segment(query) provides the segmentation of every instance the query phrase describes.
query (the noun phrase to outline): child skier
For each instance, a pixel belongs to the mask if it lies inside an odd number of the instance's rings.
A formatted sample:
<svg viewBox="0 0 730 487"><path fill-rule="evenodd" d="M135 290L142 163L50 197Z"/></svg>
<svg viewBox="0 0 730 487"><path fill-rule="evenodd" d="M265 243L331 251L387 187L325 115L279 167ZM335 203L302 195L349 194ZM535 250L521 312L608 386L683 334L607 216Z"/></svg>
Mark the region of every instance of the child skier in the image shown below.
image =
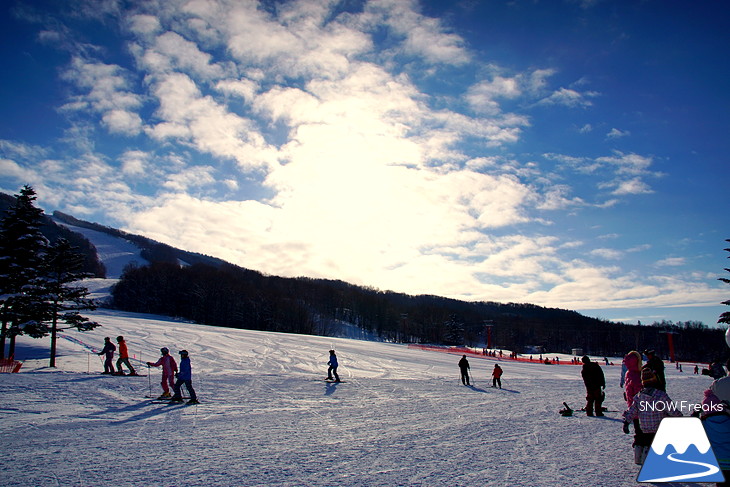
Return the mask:
<svg viewBox="0 0 730 487"><path fill-rule="evenodd" d="M328 363L329 367L328 370L328 375L327 380L333 380L333 374L335 382L340 382L340 379L337 373L338 364L338 360L334 350L329 350L330 357Z"/></svg>
<svg viewBox="0 0 730 487"><path fill-rule="evenodd" d="M190 395L190 399L187 404L198 404L196 393L192 386L192 377L191 364L188 352L183 350L178 352L181 356L179 372L176 374L177 380L173 387L174 391L174 395L171 400L174 402L182 402L181 388L184 383Z"/></svg>
<svg viewBox="0 0 730 487"><path fill-rule="evenodd" d="M158 398L162 399L171 397L170 387L174 387L174 374L178 371L176 360L169 354L169 350L164 346L160 351L162 355L158 361L154 363L150 362L146 362L148 366L156 366L154 367L162 366L162 378L161 385L164 393Z"/></svg>
<svg viewBox="0 0 730 487"><path fill-rule="evenodd" d="M123 336L118 336L117 340L119 347L119 357L117 361L117 375L124 375L124 372L122 368L122 364L125 364L129 370L129 375L136 376L137 374L135 370L132 366L129 361L128 349L125 341Z"/></svg>
<svg viewBox="0 0 730 487"><path fill-rule="evenodd" d="M464 385L469 386L470 384L469 376L468 372L470 368L469 363L465 355L464 354L458 364L460 369L461 375L461 380Z"/></svg>
<svg viewBox="0 0 730 487"><path fill-rule="evenodd" d="M495 363L494 369L492 373L493 381L493 388L497 387L501 390L501 378L503 371L499 365Z"/></svg>
<svg viewBox="0 0 730 487"><path fill-rule="evenodd" d="M113 357L116 350L115 345L111 341L109 337L105 337L105 342L104 347L101 352L98 353L98 355L105 355L104 370L103 374L114 374Z"/></svg>
<svg viewBox="0 0 730 487"><path fill-rule="evenodd" d="M662 385L655 372L648 367L644 367L641 372L642 389L634 396L632 404L623 414L624 425L623 429L624 433L629 434L629 425L638 418L641 430L637 430L634 439L634 457L636 465L643 465L661 421L664 417L673 416L682 416L681 412L671 406L671 400L665 391L660 388ZM659 406L659 402L665 405Z"/></svg>

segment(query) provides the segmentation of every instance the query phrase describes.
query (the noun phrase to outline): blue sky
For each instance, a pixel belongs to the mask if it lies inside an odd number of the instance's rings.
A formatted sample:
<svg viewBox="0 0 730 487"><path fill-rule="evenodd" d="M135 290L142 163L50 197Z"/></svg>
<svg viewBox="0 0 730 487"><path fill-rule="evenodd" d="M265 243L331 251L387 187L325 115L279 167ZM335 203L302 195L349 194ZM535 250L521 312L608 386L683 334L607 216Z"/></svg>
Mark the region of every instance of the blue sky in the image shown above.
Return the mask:
<svg viewBox="0 0 730 487"><path fill-rule="evenodd" d="M647 323L659 320L716 322L730 291L718 280L727 265L728 212L728 26L730 8L722 2L497 1L321 0L275 2L204 0L48 2L3 2L1 22L3 72L0 111L0 190L15 194L23 184L33 184L45 211L59 210L274 275L334 278L385 290L442 295L463 299L529 303L571 309L602 318Z"/></svg>

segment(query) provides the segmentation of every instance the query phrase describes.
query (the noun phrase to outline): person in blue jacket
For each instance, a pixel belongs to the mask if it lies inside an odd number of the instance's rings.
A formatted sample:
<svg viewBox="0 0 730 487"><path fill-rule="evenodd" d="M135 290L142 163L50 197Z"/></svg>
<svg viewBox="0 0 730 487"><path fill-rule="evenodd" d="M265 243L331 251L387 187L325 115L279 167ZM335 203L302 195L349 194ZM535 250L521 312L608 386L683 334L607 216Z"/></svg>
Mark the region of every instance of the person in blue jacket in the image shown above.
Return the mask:
<svg viewBox="0 0 730 487"><path fill-rule="evenodd" d="M716 484L720 487L730 487L730 377L724 377L713 382L709 389L705 391L700 417L714 453L725 478L725 482Z"/></svg>
<svg viewBox="0 0 730 487"><path fill-rule="evenodd" d="M329 351L330 356L328 364L329 366L328 371L328 375L327 380L333 380L333 374L335 382L340 382L340 379L337 373L338 364L338 360L334 350Z"/></svg>
<svg viewBox="0 0 730 487"><path fill-rule="evenodd" d="M177 379L173 387L174 393L173 397L171 399L172 402L181 402L183 401L181 393L181 388L184 383L190 395L190 399L187 404L198 404L197 396L192 384L192 375L191 364L188 352L185 349L179 352L181 358L179 366L179 371L176 375Z"/></svg>

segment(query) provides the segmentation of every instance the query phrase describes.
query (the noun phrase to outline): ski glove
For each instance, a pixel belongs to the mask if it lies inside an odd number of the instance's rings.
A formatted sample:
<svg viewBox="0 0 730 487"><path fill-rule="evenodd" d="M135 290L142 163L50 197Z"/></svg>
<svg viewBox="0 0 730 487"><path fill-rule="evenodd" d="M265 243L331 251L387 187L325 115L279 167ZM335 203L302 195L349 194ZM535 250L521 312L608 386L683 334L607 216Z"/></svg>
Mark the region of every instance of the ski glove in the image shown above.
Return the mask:
<svg viewBox="0 0 730 487"><path fill-rule="evenodd" d="M630 424L625 422L623 423L623 427L622 429L624 434L630 434L629 425Z"/></svg>

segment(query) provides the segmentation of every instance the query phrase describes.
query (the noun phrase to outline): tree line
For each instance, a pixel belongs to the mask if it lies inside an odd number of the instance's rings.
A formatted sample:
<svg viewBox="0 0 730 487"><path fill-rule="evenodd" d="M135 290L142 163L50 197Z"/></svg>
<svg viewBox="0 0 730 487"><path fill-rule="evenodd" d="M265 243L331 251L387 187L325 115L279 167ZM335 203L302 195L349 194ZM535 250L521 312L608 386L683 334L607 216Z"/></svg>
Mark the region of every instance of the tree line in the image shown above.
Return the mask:
<svg viewBox="0 0 730 487"><path fill-rule="evenodd" d="M209 325L270 331L333 336L342 326L351 326L391 342L479 346L521 351L527 346L540 347L554 353L570 353L574 347L594 355L621 356L631 350L654 349L666 358L669 354L669 333L678 360L707 362L725 358L727 353L722 330L694 321L676 323L664 321L647 326L624 324L584 316L574 311L518 303L470 302L429 295L414 296L350 284L336 280L276 277L229 264L216 267L204 264L184 266L167 262L158 262L145 266L128 266L112 291L112 305L127 311L162 314Z"/></svg>

